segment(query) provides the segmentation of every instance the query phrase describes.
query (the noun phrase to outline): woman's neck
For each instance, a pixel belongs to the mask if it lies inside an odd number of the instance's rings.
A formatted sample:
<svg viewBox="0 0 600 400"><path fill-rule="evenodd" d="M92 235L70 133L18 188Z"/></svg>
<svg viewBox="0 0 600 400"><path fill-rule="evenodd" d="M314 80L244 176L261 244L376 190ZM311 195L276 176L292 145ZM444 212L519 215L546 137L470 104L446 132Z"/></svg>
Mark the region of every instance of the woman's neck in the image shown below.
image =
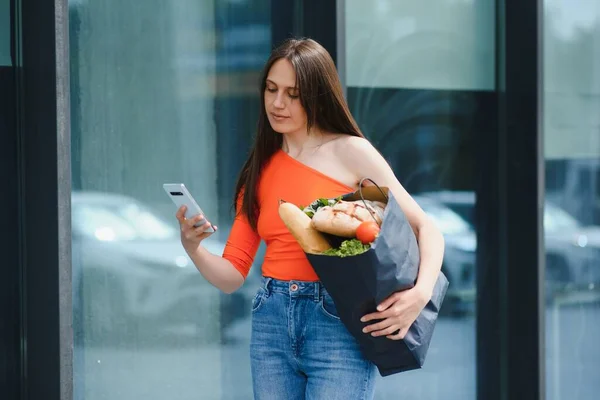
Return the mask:
<svg viewBox="0 0 600 400"><path fill-rule="evenodd" d="M283 139L282 150L294 157L298 157L306 151L313 151L327 141L327 134L316 128L315 128L308 132L289 133L283 134Z"/></svg>

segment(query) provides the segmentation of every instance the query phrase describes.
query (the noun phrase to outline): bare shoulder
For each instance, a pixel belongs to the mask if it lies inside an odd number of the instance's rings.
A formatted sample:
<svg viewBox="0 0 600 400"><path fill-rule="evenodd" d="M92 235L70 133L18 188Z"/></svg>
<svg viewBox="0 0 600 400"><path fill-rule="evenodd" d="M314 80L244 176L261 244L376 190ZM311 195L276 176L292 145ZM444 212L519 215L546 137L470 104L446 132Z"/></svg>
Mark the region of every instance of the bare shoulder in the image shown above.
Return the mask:
<svg viewBox="0 0 600 400"><path fill-rule="evenodd" d="M363 178L370 178L379 185L388 187L406 215L415 232L424 224L428 222L426 215L417 203L407 192L399 181L389 164L382 155L368 139L346 135L332 142L332 152L337 160L343 164L345 169L351 173L357 184ZM371 185L367 181L366 185Z"/></svg>
<svg viewBox="0 0 600 400"><path fill-rule="evenodd" d="M374 146L365 138L349 135L336 135L338 136L333 142L335 145L335 151L342 153L350 151L352 152L357 151L363 151L366 149L371 148L375 150Z"/></svg>
<svg viewBox="0 0 600 400"><path fill-rule="evenodd" d="M391 172L389 165L380 153L368 139L349 135L344 135L333 142L332 149L336 158L342 162L347 168L355 173L358 180L365 176L375 176L379 177L386 176L387 181Z"/></svg>

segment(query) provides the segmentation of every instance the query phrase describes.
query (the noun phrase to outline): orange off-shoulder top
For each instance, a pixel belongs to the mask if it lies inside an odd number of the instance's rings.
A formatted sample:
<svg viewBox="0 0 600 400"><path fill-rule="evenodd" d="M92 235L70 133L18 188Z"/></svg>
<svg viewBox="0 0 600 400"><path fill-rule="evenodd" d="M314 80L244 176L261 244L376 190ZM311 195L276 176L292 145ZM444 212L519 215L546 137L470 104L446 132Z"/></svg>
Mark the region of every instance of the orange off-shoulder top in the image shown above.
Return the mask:
<svg viewBox="0 0 600 400"><path fill-rule="evenodd" d="M283 199L294 204L306 206L316 199L324 197L333 198L356 190L304 164L290 156L282 150L278 150L271 158L262 171L258 189L259 213L257 232L252 229L246 217L239 212L241 200L238 204L236 215L223 255L245 278L248 274L261 240L266 243L266 251L261 275L281 280L318 281L318 278L302 249L281 220L278 213L279 200Z"/></svg>

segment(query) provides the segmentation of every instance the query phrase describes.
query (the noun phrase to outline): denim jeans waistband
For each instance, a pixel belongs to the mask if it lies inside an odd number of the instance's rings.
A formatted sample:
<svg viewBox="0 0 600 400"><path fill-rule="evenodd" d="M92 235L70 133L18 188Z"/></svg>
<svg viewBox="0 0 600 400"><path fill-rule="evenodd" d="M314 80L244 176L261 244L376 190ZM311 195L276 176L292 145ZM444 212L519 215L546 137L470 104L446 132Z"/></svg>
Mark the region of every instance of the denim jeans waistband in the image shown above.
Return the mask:
<svg viewBox="0 0 600 400"><path fill-rule="evenodd" d="M320 300L323 296L328 294L322 283L318 281L314 282L293 280L285 281L267 277L262 277L262 282L261 287L269 294L275 292L289 295L291 297L313 297L316 301Z"/></svg>

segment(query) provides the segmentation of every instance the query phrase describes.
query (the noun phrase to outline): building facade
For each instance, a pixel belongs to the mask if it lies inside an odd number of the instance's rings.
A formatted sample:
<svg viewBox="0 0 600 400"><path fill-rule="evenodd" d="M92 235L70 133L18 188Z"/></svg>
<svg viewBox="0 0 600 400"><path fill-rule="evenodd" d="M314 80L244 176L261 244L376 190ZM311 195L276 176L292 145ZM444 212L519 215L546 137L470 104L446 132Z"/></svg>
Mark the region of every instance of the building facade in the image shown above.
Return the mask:
<svg viewBox="0 0 600 400"><path fill-rule="evenodd" d="M233 295L224 295L203 280L180 246L175 210L161 187L165 182L184 182L220 230L204 243L214 254L222 252L232 221L231 205L235 181L252 142L260 104L259 75L272 47L288 37L311 37L326 46L335 60L350 108L363 132L387 159L401 182L441 229L447 242L443 268L451 283L424 368L378 380L377 399L592 400L600 393L600 5L594 0L436 0L432 1L358 0L195 0L126 2L114 0L0 0L0 175L4 188L0 201L2 252L0 279L0 399L179 399L252 399L248 348L252 300L257 289L264 246L259 251L245 286Z"/></svg>

